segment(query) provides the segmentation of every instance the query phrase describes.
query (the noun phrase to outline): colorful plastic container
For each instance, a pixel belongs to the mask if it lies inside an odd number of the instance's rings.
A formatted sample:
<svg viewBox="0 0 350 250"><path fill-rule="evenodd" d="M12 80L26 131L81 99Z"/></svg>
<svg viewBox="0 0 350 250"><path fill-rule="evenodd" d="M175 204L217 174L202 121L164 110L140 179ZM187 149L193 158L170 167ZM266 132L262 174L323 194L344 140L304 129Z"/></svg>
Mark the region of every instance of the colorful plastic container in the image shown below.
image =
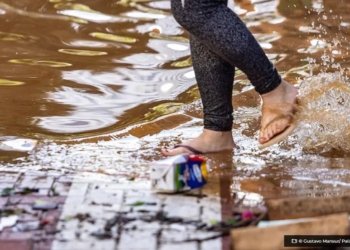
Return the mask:
<svg viewBox="0 0 350 250"><path fill-rule="evenodd" d="M206 161L204 157L196 155L180 155L172 157L154 163L151 170L151 177L152 187L154 191L161 192L169 192L171 193L185 191L200 188L204 186L207 182L208 171Z"/></svg>

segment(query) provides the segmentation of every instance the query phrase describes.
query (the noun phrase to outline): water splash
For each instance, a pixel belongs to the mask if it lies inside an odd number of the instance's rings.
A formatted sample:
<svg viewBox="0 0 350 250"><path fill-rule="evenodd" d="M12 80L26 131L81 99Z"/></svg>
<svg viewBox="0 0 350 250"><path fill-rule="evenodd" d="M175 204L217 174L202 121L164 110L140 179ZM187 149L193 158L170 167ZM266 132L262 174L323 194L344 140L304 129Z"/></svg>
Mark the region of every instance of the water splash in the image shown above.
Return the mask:
<svg viewBox="0 0 350 250"><path fill-rule="evenodd" d="M301 125L300 133L298 133L299 141L306 152L329 152L334 151L341 152L346 154L350 154L350 85L346 78L339 73L323 73L306 79L301 83L299 92L302 111L300 115Z"/></svg>

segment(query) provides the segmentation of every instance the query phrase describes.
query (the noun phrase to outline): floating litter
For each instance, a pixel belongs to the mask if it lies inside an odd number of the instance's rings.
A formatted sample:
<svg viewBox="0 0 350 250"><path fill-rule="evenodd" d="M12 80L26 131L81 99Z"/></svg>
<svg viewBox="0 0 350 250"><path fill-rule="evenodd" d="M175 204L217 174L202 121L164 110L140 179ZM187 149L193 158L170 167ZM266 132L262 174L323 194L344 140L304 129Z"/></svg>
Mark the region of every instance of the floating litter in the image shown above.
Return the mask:
<svg viewBox="0 0 350 250"><path fill-rule="evenodd" d="M0 233L4 228L8 227L11 227L15 225L17 223L18 217L17 215L13 215L6 217L2 217L0 220Z"/></svg>
<svg viewBox="0 0 350 250"><path fill-rule="evenodd" d="M36 147L37 143L37 141L36 140L28 139L13 139L11 140L1 141L0 144L0 150L7 151L14 151L27 152L32 150Z"/></svg>
<svg viewBox="0 0 350 250"><path fill-rule="evenodd" d="M194 189L203 187L206 183L206 179L208 174L208 170L206 162L206 159L201 156L195 155L187 155L183 154L183 155L174 156L154 163L151 169L151 177L152 187L156 192L171 193L186 191Z"/></svg>

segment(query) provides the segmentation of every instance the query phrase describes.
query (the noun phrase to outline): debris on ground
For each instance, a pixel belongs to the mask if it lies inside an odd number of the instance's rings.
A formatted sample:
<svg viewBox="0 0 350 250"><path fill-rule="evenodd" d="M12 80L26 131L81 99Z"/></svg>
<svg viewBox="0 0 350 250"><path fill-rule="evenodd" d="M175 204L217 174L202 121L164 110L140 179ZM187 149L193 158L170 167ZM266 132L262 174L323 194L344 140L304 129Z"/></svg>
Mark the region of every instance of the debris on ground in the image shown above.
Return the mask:
<svg viewBox="0 0 350 250"><path fill-rule="evenodd" d="M0 219L0 233L4 228L8 227L11 227L15 225L17 223L18 217L17 215L10 215L12 216L2 217Z"/></svg>
<svg viewBox="0 0 350 250"><path fill-rule="evenodd" d="M293 221L294 220L288 220L284 223L280 221L278 225L273 222L265 222L257 227L249 227L240 229L232 230L231 234L232 238L232 245L235 250L254 249L282 249L284 246L285 235L348 235L349 221L347 213L342 213L340 214L334 214L325 216L301 219ZM262 228L261 225L265 225ZM255 240L248 240L253 239Z"/></svg>
<svg viewBox="0 0 350 250"><path fill-rule="evenodd" d="M203 187L206 183L207 175L208 177L208 170L205 158L201 156L195 155L187 155L183 154L172 157L153 163L151 170L151 177L152 187L155 191L160 192L166 192L173 193L182 191L186 191Z"/></svg>
<svg viewBox="0 0 350 250"><path fill-rule="evenodd" d="M37 141L32 139L26 139L11 137L7 137L9 138L2 138L0 142L0 150L9 151L27 152L31 151L36 147L37 143Z"/></svg>
<svg viewBox="0 0 350 250"><path fill-rule="evenodd" d="M266 200L266 204L268 209L268 214L269 218L274 220L289 219L309 217L320 216L324 215L337 213L346 212L350 213L350 195L341 195L343 196L321 197L297 197L274 199L270 199Z"/></svg>
<svg viewBox="0 0 350 250"><path fill-rule="evenodd" d="M42 200L36 200L32 207L34 211L35 210L42 210L44 211L56 209L58 206L58 204L53 202Z"/></svg>

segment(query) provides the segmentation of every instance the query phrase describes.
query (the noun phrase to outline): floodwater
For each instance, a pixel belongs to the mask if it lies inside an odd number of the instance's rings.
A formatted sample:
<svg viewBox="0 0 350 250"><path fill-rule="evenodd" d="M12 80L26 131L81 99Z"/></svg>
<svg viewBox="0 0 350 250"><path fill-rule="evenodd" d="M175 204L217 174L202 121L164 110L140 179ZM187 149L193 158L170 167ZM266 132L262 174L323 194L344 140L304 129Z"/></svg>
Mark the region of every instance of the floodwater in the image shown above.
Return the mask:
<svg viewBox="0 0 350 250"><path fill-rule="evenodd" d="M161 158L159 148L165 145L173 145L184 139L192 138L201 131L201 113L188 44L188 34L176 23L171 14L169 1L127 0L30 0L12 1L0 1L0 104L2 108L0 119L0 141L19 138L38 139L38 146L30 153L0 151L2 171L29 168L41 168L75 172L84 171L147 178L150 161ZM350 89L347 70L350 65L349 47L350 27L350 2L345 0L236 0L234 8L253 32L263 48L285 78L300 87L300 94L304 109L300 118L300 125L293 136L283 143L262 151L257 150L257 130L259 126L259 100L243 74L237 71L234 86L234 132L236 147L233 155L215 154L208 156L212 163L213 183L215 178L219 178L226 193L235 193L237 197L247 197L247 203L258 204L265 197L275 197L295 195L323 196L346 193L350 185L349 153L350 149ZM223 195L214 183L211 192Z"/></svg>

